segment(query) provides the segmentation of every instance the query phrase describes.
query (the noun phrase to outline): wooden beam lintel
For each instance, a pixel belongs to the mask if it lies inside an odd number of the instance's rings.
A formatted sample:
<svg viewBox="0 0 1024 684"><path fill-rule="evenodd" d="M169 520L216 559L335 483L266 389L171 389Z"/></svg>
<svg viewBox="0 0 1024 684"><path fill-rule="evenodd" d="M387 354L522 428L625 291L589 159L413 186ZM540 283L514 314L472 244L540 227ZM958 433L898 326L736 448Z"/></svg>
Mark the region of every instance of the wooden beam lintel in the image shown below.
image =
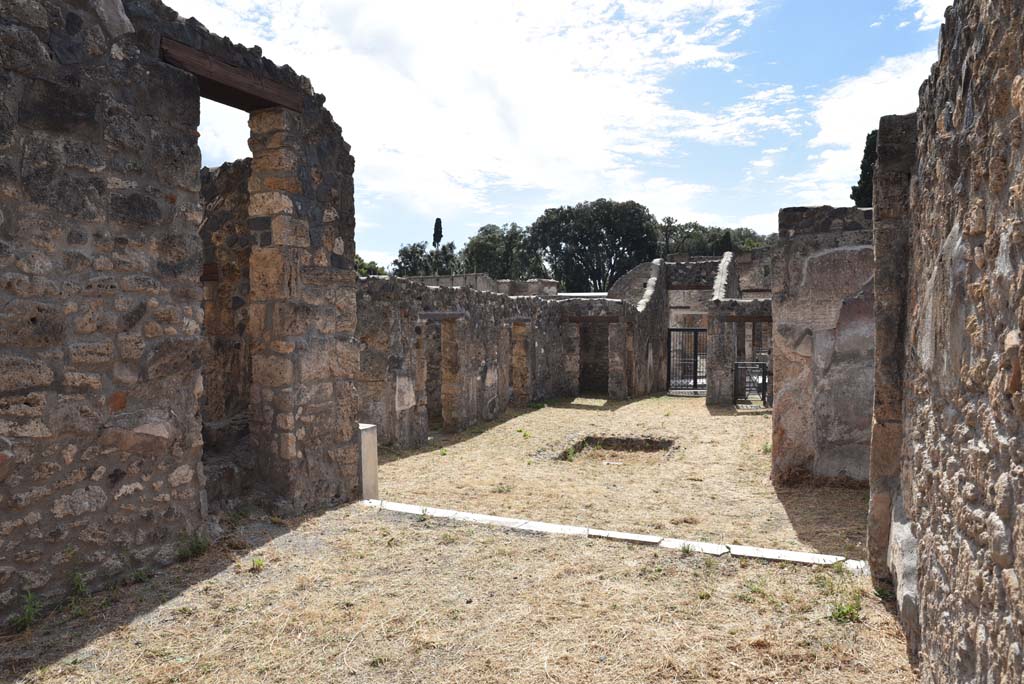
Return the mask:
<svg viewBox="0 0 1024 684"><path fill-rule="evenodd" d="M245 69L233 66L211 55L162 35L161 40L161 55L164 61L196 76L199 81L201 96L248 112L280 106L298 112L303 110L304 94L299 90L269 79L262 78Z"/></svg>

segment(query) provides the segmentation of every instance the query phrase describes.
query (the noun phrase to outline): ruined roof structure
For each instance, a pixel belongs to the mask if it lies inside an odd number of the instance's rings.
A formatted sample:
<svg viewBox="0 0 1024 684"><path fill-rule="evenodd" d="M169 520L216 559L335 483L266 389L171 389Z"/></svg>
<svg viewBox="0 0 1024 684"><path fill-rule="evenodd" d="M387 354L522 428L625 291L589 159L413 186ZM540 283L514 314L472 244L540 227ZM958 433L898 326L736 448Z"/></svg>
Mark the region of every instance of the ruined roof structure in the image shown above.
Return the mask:
<svg viewBox="0 0 1024 684"><path fill-rule="evenodd" d="M290 563L336 553L377 560L360 586L401 578L385 591L357 594L363 604L383 604L402 592L421 592L364 624L403 624L409 604L446 597L431 621L481 619L457 576L421 576L467 566L494 580L486 590L528 595L533 623L514 623L503 639L560 624L577 643L590 624L577 613L624 583L631 589L672 581L668 599L629 594L642 612L685 621L694 601L717 600L707 588L675 592L687 573L742 577L741 607L780 635L797 623L803 651L790 659L772 640L728 627L728 649L755 664L743 672L659 664L664 682L711 672L734 681L775 681L772 668L829 659L807 648L815 623L895 635L926 684L1024 682L1024 387L1024 6L1016 0L958 0L946 14L938 55L915 112L884 117L879 125L873 208L803 207L781 209L775 247L712 258L679 256L638 265L603 293L567 297L554 281L495 281L485 274L405 278L356 276L354 159L337 123L308 80L153 0L3 0L0 17L0 618L24 630L39 621L39 605L55 611L48 632L0 645L0 674L48 682L46 667L83 643L53 635L66 602L195 557L249 507L261 509L261 537L224 536L240 548L293 533ZM204 97L248 112L250 158L203 170L198 142L199 102ZM398 503L378 499L378 442L408 492L502 502L500 511L456 511L437 499ZM698 517L673 513L696 504L736 534L773 534L790 524L792 547L767 548L755 539L710 539ZM880 596L895 595L895 618L876 600L872 620L858 621L864 590L844 604L837 597L850 572L869 574ZM607 567L584 545L562 558L530 532L591 541L634 541ZM615 499L642 478L629 468L676 466L697 459L681 484L651 475L652 490ZM359 611L343 577L320 575L303 601L327 600ZM856 513L860 538L839 549L827 528L845 503ZM897 672L839 656L817 679ZM450 546L431 567L398 545L418 535ZM471 543L423 522L493 527L509 534ZM642 516L650 534L603 529L587 515ZM828 587L829 615L785 602L811 587ZM673 410L699 410L707 432L681 437ZM418 637L408 650L442 660L467 654ZM526 519L535 506L563 512L582 495L590 499L559 522ZM764 519L752 520L729 490L755 491ZM616 624L603 632L641 652L619 628L617 599L601 608ZM314 516L353 515L310 542ZM726 448L748 458L728 472L706 455ZM355 677L346 655L365 632L361 626L330 659ZM882 648L842 631L826 643ZM523 417L559 438L501 425ZM631 473L600 487L584 480L594 473ZM764 577L801 584L774 596ZM423 525L390 535L401 513ZM532 575L492 574L522 560ZM655 503L667 497L673 514L654 521ZM700 531L687 541L662 530L684 526ZM704 497L703 478L733 484ZM487 450L514 478L470 452ZM700 399L664 398L677 384ZM517 597L499 593L487 618ZM776 574L768 559L802 568ZM305 581L264 598L305 591ZM588 434L597 425L629 434ZM599 454L574 464L584 448ZM388 664L376 654L366 668Z"/></svg>

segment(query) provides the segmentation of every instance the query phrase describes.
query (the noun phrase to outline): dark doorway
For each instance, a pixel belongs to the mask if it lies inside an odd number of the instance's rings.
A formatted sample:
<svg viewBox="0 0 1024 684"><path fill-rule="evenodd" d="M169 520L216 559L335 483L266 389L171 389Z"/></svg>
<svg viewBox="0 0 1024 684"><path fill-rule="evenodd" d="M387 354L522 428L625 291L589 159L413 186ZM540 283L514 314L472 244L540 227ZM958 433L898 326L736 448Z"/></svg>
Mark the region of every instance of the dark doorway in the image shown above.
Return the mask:
<svg viewBox="0 0 1024 684"><path fill-rule="evenodd" d="M707 383L707 330L687 328L683 329L669 329L669 391L706 391Z"/></svg>
<svg viewBox="0 0 1024 684"><path fill-rule="evenodd" d="M580 376L579 387L581 393L603 396L608 394L608 379L609 369L608 356L609 352L608 337L608 322L587 322L580 324Z"/></svg>

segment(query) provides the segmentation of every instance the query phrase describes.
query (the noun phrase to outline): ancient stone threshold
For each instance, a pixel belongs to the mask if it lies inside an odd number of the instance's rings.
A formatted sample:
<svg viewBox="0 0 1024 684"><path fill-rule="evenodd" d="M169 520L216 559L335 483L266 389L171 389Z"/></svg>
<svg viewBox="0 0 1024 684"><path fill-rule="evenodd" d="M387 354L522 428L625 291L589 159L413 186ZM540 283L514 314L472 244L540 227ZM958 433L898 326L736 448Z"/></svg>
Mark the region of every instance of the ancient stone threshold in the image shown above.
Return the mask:
<svg viewBox="0 0 1024 684"><path fill-rule="evenodd" d="M633 543L714 556L730 555L734 557L784 562L814 566L831 566L841 563L846 570L859 575L867 575L866 561L854 560L841 556L756 547L734 544L721 544L684 540L651 535L639 534L497 516L393 502L376 499L365 499L360 502L365 506L379 510L415 516L450 519L455 521L503 527L522 532L568 536L575 536Z"/></svg>

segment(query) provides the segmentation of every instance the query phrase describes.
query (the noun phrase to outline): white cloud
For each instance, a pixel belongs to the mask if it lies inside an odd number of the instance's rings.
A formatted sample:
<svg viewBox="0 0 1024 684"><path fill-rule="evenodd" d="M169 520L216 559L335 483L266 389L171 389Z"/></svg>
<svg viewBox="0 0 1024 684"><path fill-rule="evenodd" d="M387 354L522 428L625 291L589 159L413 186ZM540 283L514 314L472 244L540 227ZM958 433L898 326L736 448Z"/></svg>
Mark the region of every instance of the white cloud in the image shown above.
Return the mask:
<svg viewBox="0 0 1024 684"><path fill-rule="evenodd" d="M934 50L926 51L884 60L880 66L863 76L843 79L816 101L812 117L819 129L808 145L821 151L809 158L816 163L809 171L783 178L792 194L803 203L816 204L850 205L850 188L857 180L867 134L877 128L880 117L890 114L902 114L915 111L918 104L918 90L928 74L934 58Z"/></svg>
<svg viewBox="0 0 1024 684"><path fill-rule="evenodd" d="M740 218L730 224L739 227L747 227L761 234L769 234L777 232L778 228L778 212L763 213L748 215Z"/></svg>
<svg viewBox="0 0 1024 684"><path fill-rule="evenodd" d="M798 134L804 121L793 87L775 85L714 111L694 111L673 106L663 81L678 68L731 70L742 55L731 46L756 17L760 0L523 0L515 2L480 2L476 0L304 0L168 0L184 16L197 15L211 30L246 44L260 44L267 56L308 76L342 126L356 156L357 208L392 203L432 216L497 209L498 196L509 191L531 191L558 197L560 203L605 196L648 198L652 211L687 215L685 203L709 189L642 171L650 160L678 162L680 142L689 140L712 144L753 145L769 133ZM238 124L204 107L202 148L211 162L248 153L222 129Z"/></svg>
<svg viewBox="0 0 1024 684"><path fill-rule="evenodd" d="M914 9L914 17L918 20L920 30L929 30L937 28L942 25L947 7L952 4L952 0L899 0L898 8L902 10ZM901 29L911 22L904 22L900 24Z"/></svg>

